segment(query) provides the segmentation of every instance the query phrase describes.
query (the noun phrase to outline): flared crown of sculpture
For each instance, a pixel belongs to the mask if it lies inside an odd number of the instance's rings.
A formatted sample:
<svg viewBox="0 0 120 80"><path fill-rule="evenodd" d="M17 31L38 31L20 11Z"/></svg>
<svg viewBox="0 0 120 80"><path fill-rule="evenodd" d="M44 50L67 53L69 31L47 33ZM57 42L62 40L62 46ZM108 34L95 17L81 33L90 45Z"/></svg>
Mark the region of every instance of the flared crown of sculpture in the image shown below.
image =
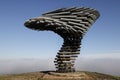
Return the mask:
<svg viewBox="0 0 120 80"><path fill-rule="evenodd" d="M53 31L57 33L58 31L58 35L60 33L78 34L78 35L80 34L84 35L85 33L88 29L100 15L98 11L94 9L90 8L86 8L84 7L78 8L74 7L72 8L63 8L59 9L43 14L42 17L33 18L28 20L29 21L26 21L24 25L29 28L36 30L49 30Z"/></svg>

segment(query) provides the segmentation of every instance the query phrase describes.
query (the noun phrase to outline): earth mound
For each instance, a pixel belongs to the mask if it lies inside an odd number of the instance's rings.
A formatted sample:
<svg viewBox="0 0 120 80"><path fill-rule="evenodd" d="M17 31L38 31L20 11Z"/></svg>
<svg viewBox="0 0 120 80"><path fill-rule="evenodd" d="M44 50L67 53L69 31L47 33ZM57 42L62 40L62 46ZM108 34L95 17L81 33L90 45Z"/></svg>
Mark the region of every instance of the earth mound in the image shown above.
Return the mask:
<svg viewBox="0 0 120 80"><path fill-rule="evenodd" d="M76 72L68 73L59 73L52 71L43 71L39 72L34 72L19 74L14 74L8 75L0 76L0 80L120 80L120 77L113 76L111 75L103 74L95 72L80 71Z"/></svg>

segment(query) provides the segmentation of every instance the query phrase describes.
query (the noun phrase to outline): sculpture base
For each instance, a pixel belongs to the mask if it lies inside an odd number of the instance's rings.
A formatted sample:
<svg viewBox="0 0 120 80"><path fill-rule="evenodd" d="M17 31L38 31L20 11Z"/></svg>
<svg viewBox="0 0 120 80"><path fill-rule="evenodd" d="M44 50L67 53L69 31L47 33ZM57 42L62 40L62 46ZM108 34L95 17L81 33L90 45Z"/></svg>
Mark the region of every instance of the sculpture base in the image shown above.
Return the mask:
<svg viewBox="0 0 120 80"><path fill-rule="evenodd" d="M65 77L65 76L68 77L80 77L85 75L85 73L81 72L71 72L65 73L53 72L49 72L50 75L58 76Z"/></svg>
<svg viewBox="0 0 120 80"><path fill-rule="evenodd" d="M62 73L51 71L46 73L50 74L48 75L54 76L51 78L55 78L56 80L56 78L62 80L60 79L67 80L74 80L72 79L77 80L84 80L84 79L86 75L84 72L74 72ZM47 76L46 75L46 77L47 77Z"/></svg>

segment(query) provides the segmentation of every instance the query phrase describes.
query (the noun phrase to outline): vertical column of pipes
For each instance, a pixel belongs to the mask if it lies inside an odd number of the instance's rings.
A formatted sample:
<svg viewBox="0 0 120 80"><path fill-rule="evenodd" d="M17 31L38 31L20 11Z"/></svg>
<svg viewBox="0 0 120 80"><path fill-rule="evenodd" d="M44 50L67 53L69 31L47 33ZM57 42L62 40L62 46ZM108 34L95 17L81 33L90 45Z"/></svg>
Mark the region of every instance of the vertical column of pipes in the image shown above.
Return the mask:
<svg viewBox="0 0 120 80"><path fill-rule="evenodd" d="M74 63L75 65L76 56L77 58L79 53L80 55L80 46L79 48L81 41L81 39L79 38L66 38L65 37L64 42L62 46L60 51L59 49L59 52L57 54L54 63L55 61L55 65L57 69L57 72L64 72L62 73L67 72L75 72Z"/></svg>

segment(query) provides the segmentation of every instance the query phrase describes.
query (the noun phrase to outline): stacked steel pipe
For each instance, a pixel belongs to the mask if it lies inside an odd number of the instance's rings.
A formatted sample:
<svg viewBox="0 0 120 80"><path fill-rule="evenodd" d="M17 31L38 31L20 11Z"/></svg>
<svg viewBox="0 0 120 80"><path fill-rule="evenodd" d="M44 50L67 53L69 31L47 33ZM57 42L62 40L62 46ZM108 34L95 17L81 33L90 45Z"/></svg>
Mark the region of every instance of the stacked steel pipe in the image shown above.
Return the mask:
<svg viewBox="0 0 120 80"><path fill-rule="evenodd" d="M57 54L57 55L54 62L57 70L55 71L60 72L74 72L75 70L74 65L76 57L80 54L80 49L81 41L83 37L92 24L93 24L100 15L98 11L94 9L82 7L83 8L79 8L73 7L75 8L63 8L43 14L43 16L41 17L34 18L29 20L25 22L25 26L31 29L38 30L49 30L54 32L61 36L64 40L64 42L61 48Z"/></svg>

